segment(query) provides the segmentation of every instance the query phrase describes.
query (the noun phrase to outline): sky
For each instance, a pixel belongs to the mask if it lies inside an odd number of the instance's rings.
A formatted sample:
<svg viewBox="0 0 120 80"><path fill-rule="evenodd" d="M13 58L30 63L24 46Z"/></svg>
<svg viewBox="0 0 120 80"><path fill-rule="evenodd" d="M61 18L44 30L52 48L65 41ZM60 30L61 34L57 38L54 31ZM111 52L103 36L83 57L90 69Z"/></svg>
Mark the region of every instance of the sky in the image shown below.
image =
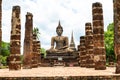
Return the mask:
<svg viewBox="0 0 120 80"><path fill-rule="evenodd" d="M21 54L23 51L23 47L25 28L25 15L29 12L33 14L33 27L38 27L41 34L40 35L41 47L47 49L49 49L51 44L51 38L52 36L56 36L56 28L58 25L59 19L60 21L64 31L63 32L63 36L68 36L69 38L69 42L70 44L71 34L73 30L74 39L76 46L79 45L80 37L81 36L85 35L85 23L88 22L92 22L92 3L98 2L102 3L103 8L104 26L104 30L106 31L108 25L113 22L113 0L3 0L2 3L2 40L6 42L10 42L11 21L12 7L18 5L21 7Z"/></svg>

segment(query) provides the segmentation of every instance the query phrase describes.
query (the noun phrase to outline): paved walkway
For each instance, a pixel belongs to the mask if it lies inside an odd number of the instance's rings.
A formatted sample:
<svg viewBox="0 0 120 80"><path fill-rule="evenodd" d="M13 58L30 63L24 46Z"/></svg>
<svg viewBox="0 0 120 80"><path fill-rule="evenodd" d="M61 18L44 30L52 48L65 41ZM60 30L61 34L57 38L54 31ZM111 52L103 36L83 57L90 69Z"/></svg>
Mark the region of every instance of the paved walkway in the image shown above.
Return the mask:
<svg viewBox="0 0 120 80"><path fill-rule="evenodd" d="M16 71L9 71L9 69L0 69L0 77L47 77L45 76L49 77L62 76L105 76L116 75L120 75L120 74L115 74L115 67L107 67L107 69L105 70L94 70L94 68L88 68L74 67L40 67L38 68L27 69L23 69Z"/></svg>

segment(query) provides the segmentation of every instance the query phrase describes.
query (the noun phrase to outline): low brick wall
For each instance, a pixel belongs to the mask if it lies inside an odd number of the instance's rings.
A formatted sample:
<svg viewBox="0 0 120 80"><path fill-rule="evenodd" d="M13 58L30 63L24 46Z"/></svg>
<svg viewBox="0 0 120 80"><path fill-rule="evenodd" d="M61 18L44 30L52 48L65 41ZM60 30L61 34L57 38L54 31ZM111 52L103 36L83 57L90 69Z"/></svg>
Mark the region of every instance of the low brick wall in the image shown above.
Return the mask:
<svg viewBox="0 0 120 80"><path fill-rule="evenodd" d="M58 76L54 77L0 77L0 80L120 80L120 76L66 76L68 77L64 76Z"/></svg>

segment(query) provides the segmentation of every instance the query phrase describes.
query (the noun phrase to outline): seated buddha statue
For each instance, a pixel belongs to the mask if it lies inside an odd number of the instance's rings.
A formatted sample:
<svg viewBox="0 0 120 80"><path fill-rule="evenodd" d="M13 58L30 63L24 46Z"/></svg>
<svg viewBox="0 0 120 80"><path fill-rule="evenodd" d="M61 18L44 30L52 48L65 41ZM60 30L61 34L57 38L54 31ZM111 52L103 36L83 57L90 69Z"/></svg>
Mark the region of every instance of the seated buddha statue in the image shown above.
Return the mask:
<svg viewBox="0 0 120 80"><path fill-rule="evenodd" d="M46 50L47 53L70 53L73 52L73 50L69 48L69 44L68 43L70 43L68 42L68 37L65 36L62 36L62 33L63 33L63 29L59 21L58 27L56 29L57 36L52 37L52 39L51 39L51 48L49 50ZM55 45L56 45L56 46ZM54 46L55 46L55 47Z"/></svg>

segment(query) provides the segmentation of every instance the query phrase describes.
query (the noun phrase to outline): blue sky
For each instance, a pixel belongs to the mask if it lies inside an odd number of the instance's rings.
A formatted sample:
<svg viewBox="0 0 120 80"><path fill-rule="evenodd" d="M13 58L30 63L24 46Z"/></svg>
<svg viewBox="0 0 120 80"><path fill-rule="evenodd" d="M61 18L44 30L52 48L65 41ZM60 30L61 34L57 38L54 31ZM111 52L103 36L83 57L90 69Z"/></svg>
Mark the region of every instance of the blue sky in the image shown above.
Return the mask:
<svg viewBox="0 0 120 80"><path fill-rule="evenodd" d="M78 45L79 43L79 37L83 35L85 35L85 23L88 22L92 22L92 3L97 2L101 2L103 6L104 22L104 30L106 30L108 24L113 22L113 0L3 0L2 3L2 31L3 29L2 39L3 41L10 42L11 21L12 6L19 5L21 8L21 37L22 35L21 42L21 50L23 47L24 36L25 20L25 16L27 12L31 12L33 15L33 23L34 27L38 27L40 31L41 34L40 39L41 43L41 47L46 48L46 49L50 48L51 37L56 35L56 30L55 30L58 24L59 19L61 22L61 24L64 30L63 35L68 36L70 41L71 34L72 30L74 34L75 44ZM23 52L22 50L21 54Z"/></svg>

